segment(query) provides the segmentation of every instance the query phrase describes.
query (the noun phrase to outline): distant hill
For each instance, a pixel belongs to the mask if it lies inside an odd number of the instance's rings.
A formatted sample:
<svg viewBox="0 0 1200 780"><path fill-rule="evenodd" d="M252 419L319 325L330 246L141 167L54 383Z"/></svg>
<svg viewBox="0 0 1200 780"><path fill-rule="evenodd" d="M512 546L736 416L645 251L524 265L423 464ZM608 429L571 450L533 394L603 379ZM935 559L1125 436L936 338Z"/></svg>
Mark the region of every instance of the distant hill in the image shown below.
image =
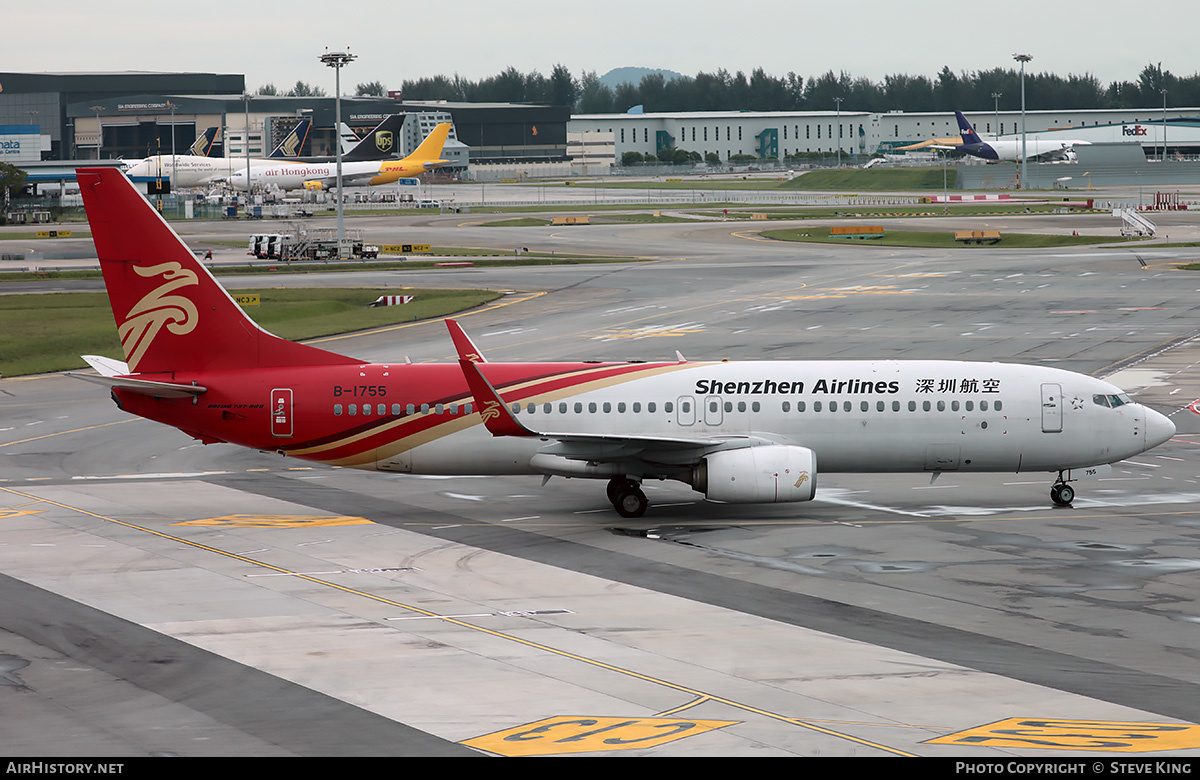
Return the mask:
<svg viewBox="0 0 1200 780"><path fill-rule="evenodd" d="M613 90L621 83L629 83L635 85L640 84L642 77L649 74L661 73L667 82L677 78L682 78L683 74L671 70L636 67L623 67L613 69L599 77L599 82Z"/></svg>

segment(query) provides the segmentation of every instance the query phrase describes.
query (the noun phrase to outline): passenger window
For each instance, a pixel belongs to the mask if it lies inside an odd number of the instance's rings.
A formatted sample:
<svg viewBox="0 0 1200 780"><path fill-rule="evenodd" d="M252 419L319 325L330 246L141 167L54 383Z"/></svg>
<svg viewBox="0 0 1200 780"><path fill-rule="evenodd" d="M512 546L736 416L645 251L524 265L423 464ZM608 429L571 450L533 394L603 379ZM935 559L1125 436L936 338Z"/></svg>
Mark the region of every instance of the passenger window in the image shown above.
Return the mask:
<svg viewBox="0 0 1200 780"><path fill-rule="evenodd" d="M578 414L582 413L583 409L583 404L577 401L574 405L574 413Z"/></svg>
<svg viewBox="0 0 1200 780"><path fill-rule="evenodd" d="M351 416L357 416L357 404L348 404L348 414Z"/></svg>
<svg viewBox="0 0 1200 780"><path fill-rule="evenodd" d="M803 401L798 401L796 404L796 408L797 412L802 413L806 411L806 403ZM819 409L816 410L819 411Z"/></svg>
<svg viewBox="0 0 1200 780"><path fill-rule="evenodd" d="M911 413L912 412L916 410L916 402L914 401L909 401L908 404L908 409Z"/></svg>
<svg viewBox="0 0 1200 780"><path fill-rule="evenodd" d="M756 401L752 403L752 411L755 412L759 412L761 407L759 402Z"/></svg>
<svg viewBox="0 0 1200 780"><path fill-rule="evenodd" d="M415 413L415 408L414 404L410 403L406 405L406 414L411 415Z"/></svg>
<svg viewBox="0 0 1200 780"><path fill-rule="evenodd" d="M965 410L969 412L974 410L974 401L965 401Z"/></svg>
<svg viewBox="0 0 1200 780"><path fill-rule="evenodd" d="M885 402L881 400L877 402L876 408L878 412L885 412Z"/></svg>
<svg viewBox="0 0 1200 780"><path fill-rule="evenodd" d="M334 404L334 416L341 416L343 412L343 408L341 404Z"/></svg>
<svg viewBox="0 0 1200 780"><path fill-rule="evenodd" d="M860 409L863 413L869 411L869 402L863 400L860 405Z"/></svg>
<svg viewBox="0 0 1200 780"><path fill-rule="evenodd" d="M443 414L444 408L442 403L438 403L435 407L435 413L439 415Z"/></svg>
<svg viewBox="0 0 1200 780"><path fill-rule="evenodd" d="M641 412L641 406L640 402L634 402L632 405L632 412L636 414Z"/></svg>
<svg viewBox="0 0 1200 780"><path fill-rule="evenodd" d="M931 402L927 400L922 403L922 409L927 412L931 410Z"/></svg>
<svg viewBox="0 0 1200 780"><path fill-rule="evenodd" d="M617 411L622 414L626 412L626 406L625 402L619 402L617 406Z"/></svg>
<svg viewBox="0 0 1200 780"><path fill-rule="evenodd" d="M786 413L790 411L790 404L788 401L784 401L783 403L782 401L782 411Z"/></svg>
<svg viewBox="0 0 1200 780"><path fill-rule="evenodd" d="M543 412L546 414L551 414L553 407L551 403L544 403L543 408Z"/></svg>
<svg viewBox="0 0 1200 780"><path fill-rule="evenodd" d="M422 403L420 408L421 414L427 414L429 411L429 403Z"/></svg>
<svg viewBox="0 0 1200 780"><path fill-rule="evenodd" d="M852 402L846 400L843 404L843 411L848 412L852 411Z"/></svg>
<svg viewBox="0 0 1200 780"><path fill-rule="evenodd" d="M567 413L568 405L564 402L560 402L559 407L559 412L563 414Z"/></svg>
<svg viewBox="0 0 1200 780"><path fill-rule="evenodd" d="M377 404L377 414L382 416L387 414L387 409L386 404Z"/></svg>
<svg viewBox="0 0 1200 780"><path fill-rule="evenodd" d="M1001 411L1002 409L1002 403L999 399L994 402L994 407L993 407L995 411Z"/></svg>
<svg viewBox="0 0 1200 780"><path fill-rule="evenodd" d="M686 414L690 413L691 409L690 402L681 402L681 412ZM670 412L670 402L666 406L666 411Z"/></svg>
<svg viewBox="0 0 1200 780"><path fill-rule="evenodd" d="M398 403L392 405L392 415L397 416L401 415L401 407Z"/></svg>
<svg viewBox="0 0 1200 780"><path fill-rule="evenodd" d="M746 403L743 401L738 401L738 411L742 413L746 412ZM732 406L731 402L726 402L726 412L732 411Z"/></svg>
<svg viewBox="0 0 1200 780"><path fill-rule="evenodd" d="M951 410L956 412L959 411L959 405L960 407L959 401L953 400L951 403Z"/></svg>
<svg viewBox="0 0 1200 780"><path fill-rule="evenodd" d="M607 414L611 413L611 403L605 402L603 405L603 413Z"/></svg>
<svg viewBox="0 0 1200 780"><path fill-rule="evenodd" d="M988 409L988 401L984 400L980 402L980 410L983 411L987 411Z"/></svg>
<svg viewBox="0 0 1200 780"><path fill-rule="evenodd" d="M590 402L588 405L588 412L593 414L597 412L597 404L594 402Z"/></svg>
<svg viewBox="0 0 1200 780"><path fill-rule="evenodd" d="M532 402L527 404L527 409L528 413L532 414L536 412L536 404Z"/></svg>
<svg viewBox="0 0 1200 780"><path fill-rule="evenodd" d="M448 407L449 414L454 415L458 414L458 404L450 404Z"/></svg>
<svg viewBox="0 0 1200 780"><path fill-rule="evenodd" d="M814 412L818 412L822 411L822 401L814 401L813 408L814 408Z"/></svg>
<svg viewBox="0 0 1200 780"><path fill-rule="evenodd" d="M672 413L673 409L673 403L668 401L664 403L664 411L668 414ZM654 410L654 404L651 402L648 406L648 411L653 412ZM687 409L683 410L686 414Z"/></svg>
<svg viewBox="0 0 1200 780"><path fill-rule="evenodd" d="M901 408L900 402L895 400L892 403L892 412L899 412Z"/></svg>
<svg viewBox="0 0 1200 780"><path fill-rule="evenodd" d="M938 412L945 411L945 404L944 400L939 400L936 405Z"/></svg>

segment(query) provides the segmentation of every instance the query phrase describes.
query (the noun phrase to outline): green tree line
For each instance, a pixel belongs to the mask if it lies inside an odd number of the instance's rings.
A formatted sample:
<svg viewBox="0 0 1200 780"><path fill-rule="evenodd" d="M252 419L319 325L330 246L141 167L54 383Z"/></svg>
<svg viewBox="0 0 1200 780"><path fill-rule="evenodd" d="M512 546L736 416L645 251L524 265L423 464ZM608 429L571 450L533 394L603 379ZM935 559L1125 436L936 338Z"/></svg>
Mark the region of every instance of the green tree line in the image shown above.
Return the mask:
<svg viewBox="0 0 1200 780"><path fill-rule="evenodd" d="M991 111L997 101L1001 110L1014 110L1020 107L1020 72L1015 67L956 73L945 67L935 76L889 75L877 82L843 72L803 78L792 71L781 77L768 74L761 68L754 69L748 77L741 71L732 74L723 69L668 80L661 74L645 75L638 84L624 83L612 88L602 83L595 71L585 71L577 78L561 63L546 77L536 71L524 73L511 66L498 75L476 81L445 75L403 81L402 87L404 100L441 100L475 102L520 102L568 106L578 113L622 113L639 104L648 112L736 110L834 110L836 98L842 98L844 111ZM1200 73L1177 77L1159 64L1147 64L1134 80L1103 83L1093 75L1066 75L1026 72L1026 106L1029 110L1161 108L1164 88L1168 106L1200 106Z"/></svg>

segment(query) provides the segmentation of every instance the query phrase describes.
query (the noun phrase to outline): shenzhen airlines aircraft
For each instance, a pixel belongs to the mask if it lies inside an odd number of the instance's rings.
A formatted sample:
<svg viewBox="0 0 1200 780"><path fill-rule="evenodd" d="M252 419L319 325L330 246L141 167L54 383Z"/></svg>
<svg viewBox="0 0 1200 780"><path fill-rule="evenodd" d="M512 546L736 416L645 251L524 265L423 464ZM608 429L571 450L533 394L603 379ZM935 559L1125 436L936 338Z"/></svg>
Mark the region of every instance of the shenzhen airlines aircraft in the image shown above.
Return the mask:
<svg viewBox="0 0 1200 780"><path fill-rule="evenodd" d="M439 159L452 124L443 122L435 127L412 154L400 160L382 160L342 163L342 186L378 185L392 183L402 178L413 177L442 166L449 161ZM337 166L335 162L320 163L268 162L263 165L252 165L249 171L250 184L254 187L273 186L285 191L298 189L321 190L336 186ZM231 173L228 180L234 189L246 190L247 171L244 167Z"/></svg>
<svg viewBox="0 0 1200 780"><path fill-rule="evenodd" d="M75 375L110 387L115 404L128 413L170 425L205 443L223 442L329 464L394 472L451 475L526 474L607 479L609 500L624 517L641 517L648 505L639 483L648 479L678 479L720 503L802 502L813 498L819 472L1057 471L1050 497L1060 506L1072 503L1075 470L1112 463L1155 447L1175 435L1173 422L1098 379L1054 368L964 361L868 361L658 362L501 363L487 361L454 320L446 321L460 359L450 364L374 364L274 337L253 323L120 171L80 168L77 175L126 359L86 358L99 374Z"/></svg>

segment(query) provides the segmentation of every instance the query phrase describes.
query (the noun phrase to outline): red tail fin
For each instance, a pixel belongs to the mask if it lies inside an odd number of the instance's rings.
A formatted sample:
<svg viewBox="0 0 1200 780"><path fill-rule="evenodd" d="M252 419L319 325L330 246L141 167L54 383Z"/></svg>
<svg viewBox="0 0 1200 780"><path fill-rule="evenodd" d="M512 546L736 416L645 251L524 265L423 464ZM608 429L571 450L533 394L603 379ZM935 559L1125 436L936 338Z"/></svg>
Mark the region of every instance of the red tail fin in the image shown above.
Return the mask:
<svg viewBox="0 0 1200 780"><path fill-rule="evenodd" d="M121 171L105 168L77 170L77 177L130 372L140 373L356 363L354 359L281 339L256 326Z"/></svg>

